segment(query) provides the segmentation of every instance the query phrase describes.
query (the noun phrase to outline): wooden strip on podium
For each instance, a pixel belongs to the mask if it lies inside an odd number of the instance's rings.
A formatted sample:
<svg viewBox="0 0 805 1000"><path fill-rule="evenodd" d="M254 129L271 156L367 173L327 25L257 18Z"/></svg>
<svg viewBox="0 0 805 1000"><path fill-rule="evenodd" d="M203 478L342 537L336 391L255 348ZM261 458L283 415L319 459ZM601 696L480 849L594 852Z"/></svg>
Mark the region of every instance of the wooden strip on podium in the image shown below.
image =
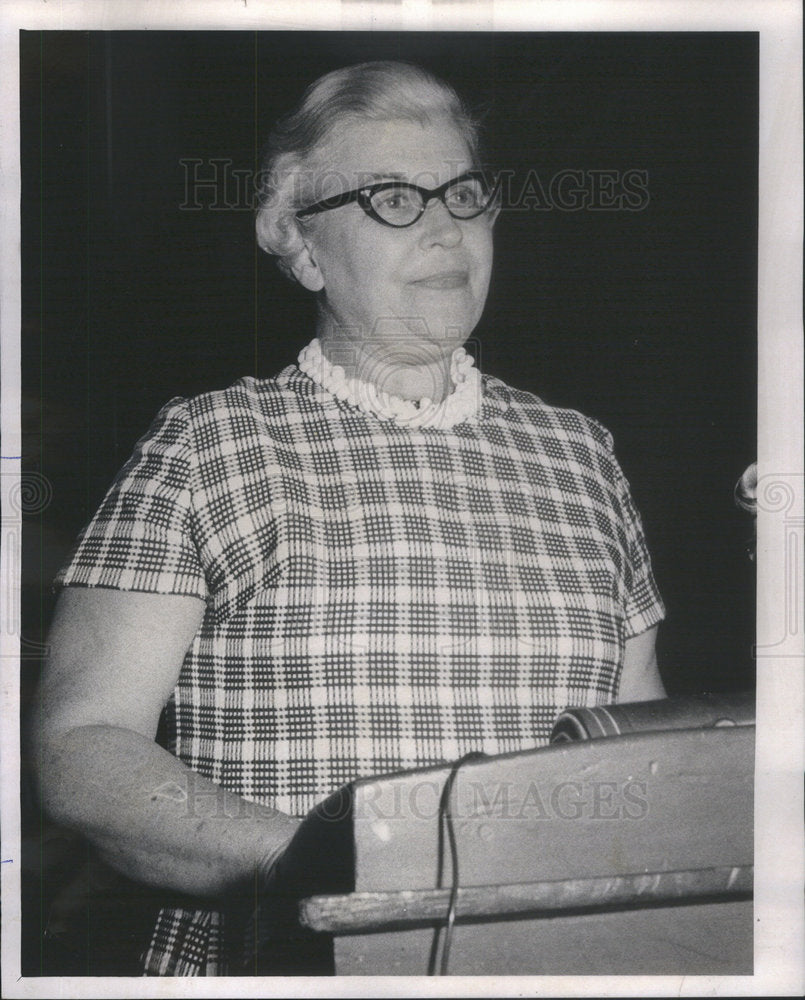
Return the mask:
<svg viewBox="0 0 805 1000"><path fill-rule="evenodd" d="M751 898L753 885L753 869L749 866L740 866L602 877L597 879L568 879L559 881L481 886L460 888L457 893L456 919L507 917L524 914L547 916L571 910L586 910L628 906L654 905L714 898ZM451 892L447 889L433 889L317 896L304 900L300 907L301 923L312 930L338 934L401 927L441 920L448 909Z"/></svg>

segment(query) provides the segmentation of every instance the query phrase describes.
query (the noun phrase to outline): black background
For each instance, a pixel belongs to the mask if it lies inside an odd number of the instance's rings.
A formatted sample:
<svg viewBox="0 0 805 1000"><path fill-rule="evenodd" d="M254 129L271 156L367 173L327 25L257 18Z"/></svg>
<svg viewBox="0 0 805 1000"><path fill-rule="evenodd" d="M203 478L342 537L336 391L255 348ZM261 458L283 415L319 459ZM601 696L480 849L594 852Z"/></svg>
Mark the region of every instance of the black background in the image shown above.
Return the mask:
<svg viewBox="0 0 805 1000"><path fill-rule="evenodd" d="M746 552L752 522L733 506L732 486L756 454L757 35L753 33L620 33L22 32L23 468L48 478L53 498L41 513L26 517L23 533L23 703L30 701L39 669L38 653L52 610L51 579L115 474L160 406L171 397L225 386L244 374L270 376L290 362L313 335L314 309L309 295L291 285L255 246L250 185L236 186L233 171L253 172L270 124L316 76L339 66L376 57L420 62L452 83L485 115L489 162L514 171L513 192L532 170L546 186L560 169L647 171L648 204L640 211L506 209L497 223L495 271L485 314L472 339L480 368L516 385L600 419L610 430L643 520L668 617L659 634L660 670L671 694L744 689L754 685L754 572ZM187 159L203 160L197 175L211 177L218 158L218 187L186 191ZM30 962L43 966L28 922Z"/></svg>

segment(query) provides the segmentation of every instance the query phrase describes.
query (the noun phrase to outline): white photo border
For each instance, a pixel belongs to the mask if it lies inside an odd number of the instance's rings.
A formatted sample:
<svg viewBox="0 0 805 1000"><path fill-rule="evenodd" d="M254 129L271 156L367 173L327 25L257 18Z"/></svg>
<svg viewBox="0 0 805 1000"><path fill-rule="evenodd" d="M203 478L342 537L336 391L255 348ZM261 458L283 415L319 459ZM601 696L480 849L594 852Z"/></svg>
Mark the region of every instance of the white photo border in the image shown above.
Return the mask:
<svg viewBox="0 0 805 1000"><path fill-rule="evenodd" d="M0 187L0 330L2 334L2 464L3 512L13 490L19 489L20 421L20 293L19 30L117 30L121 29L278 30L721 31L758 31L760 39L760 88L758 332L759 343L758 420L759 505L757 563L758 607L755 918L755 973L747 977L453 977L439 980L381 977L262 979L46 978L20 975L19 628L1 631L2 741L2 992L4 996L147 997L310 996L523 996L703 996L800 995L803 990L803 747L803 535L802 241L803 237L802 106L802 12L797 0L733 0L726 4L695 0L478 0L375 0L196 0L182 4L152 0L6 0L0 11ZM3 530L1 598L6 608L19 608L18 548Z"/></svg>

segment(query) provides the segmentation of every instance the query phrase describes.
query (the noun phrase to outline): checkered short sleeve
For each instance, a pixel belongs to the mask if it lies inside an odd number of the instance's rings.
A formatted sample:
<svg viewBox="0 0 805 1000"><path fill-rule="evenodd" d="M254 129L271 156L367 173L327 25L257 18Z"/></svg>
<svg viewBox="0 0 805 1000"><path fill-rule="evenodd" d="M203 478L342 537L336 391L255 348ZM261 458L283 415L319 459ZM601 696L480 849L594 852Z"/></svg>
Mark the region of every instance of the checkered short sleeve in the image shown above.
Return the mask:
<svg viewBox="0 0 805 1000"><path fill-rule="evenodd" d="M193 485L195 462L187 402L178 396L162 407L147 433L136 443L132 456L122 468L93 518L80 534L74 550L54 581L54 587L75 586L98 587L130 591L187 595L207 599L207 587L194 536Z"/></svg>

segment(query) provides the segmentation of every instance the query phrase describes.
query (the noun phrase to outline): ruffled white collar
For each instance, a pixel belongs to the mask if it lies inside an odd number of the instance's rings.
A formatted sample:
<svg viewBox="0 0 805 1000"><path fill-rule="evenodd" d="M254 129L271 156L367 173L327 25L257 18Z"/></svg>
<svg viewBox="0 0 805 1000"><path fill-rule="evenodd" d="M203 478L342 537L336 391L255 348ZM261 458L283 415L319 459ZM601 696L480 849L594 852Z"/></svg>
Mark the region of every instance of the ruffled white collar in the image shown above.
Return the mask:
<svg viewBox="0 0 805 1000"><path fill-rule="evenodd" d="M481 401L481 379L479 371L474 368L474 359L462 348L457 348L452 355L450 375L455 387L452 393L437 404L426 398L418 401L409 400L379 390L372 384L353 377L347 377L342 366L334 366L324 357L319 339L314 339L300 354L298 360L299 368L317 384L337 398L382 420L390 420L404 427L450 429L478 413Z"/></svg>

